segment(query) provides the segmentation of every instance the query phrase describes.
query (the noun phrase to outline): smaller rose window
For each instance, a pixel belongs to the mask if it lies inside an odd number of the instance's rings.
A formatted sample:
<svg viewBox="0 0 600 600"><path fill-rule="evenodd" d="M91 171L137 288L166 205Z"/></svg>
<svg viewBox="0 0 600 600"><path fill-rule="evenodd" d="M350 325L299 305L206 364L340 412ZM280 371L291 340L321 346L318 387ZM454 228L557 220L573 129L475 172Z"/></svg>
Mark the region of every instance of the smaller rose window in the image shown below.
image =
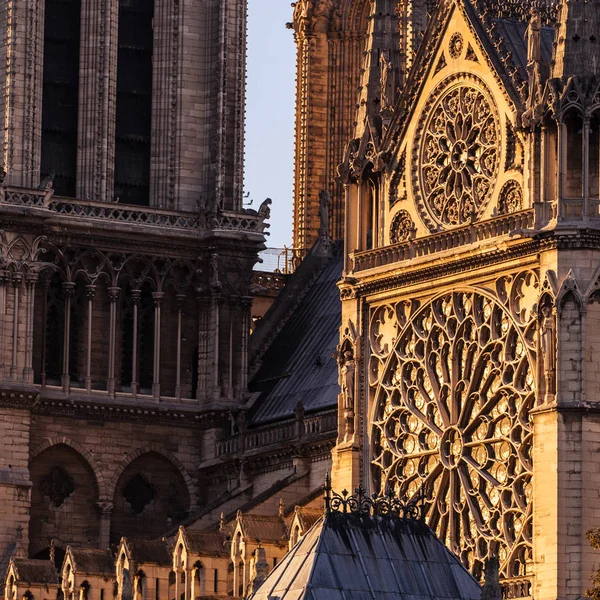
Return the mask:
<svg viewBox="0 0 600 600"><path fill-rule="evenodd" d="M440 227L463 225L480 216L491 194L499 163L499 128L495 112L486 95L478 87L467 84L449 88L442 93L433 107L427 120L421 145L420 168L420 189L427 212Z"/></svg>

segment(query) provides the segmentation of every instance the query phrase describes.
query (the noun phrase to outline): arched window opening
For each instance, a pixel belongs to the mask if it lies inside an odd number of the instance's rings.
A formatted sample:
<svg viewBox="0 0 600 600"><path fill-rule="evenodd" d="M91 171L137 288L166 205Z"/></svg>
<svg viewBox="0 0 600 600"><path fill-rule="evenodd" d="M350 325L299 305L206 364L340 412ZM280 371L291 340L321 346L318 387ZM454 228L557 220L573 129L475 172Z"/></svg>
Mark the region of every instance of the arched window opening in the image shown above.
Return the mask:
<svg viewBox="0 0 600 600"><path fill-rule="evenodd" d="M80 33L80 19L81 5L80 0L46 0L45 5L42 112L41 158L40 173L42 180L53 177L53 187L57 195L74 197L76 193L79 76Z"/></svg>
<svg viewBox="0 0 600 600"><path fill-rule="evenodd" d="M600 180L599 176L600 172L600 120L598 113L594 113L590 121L589 138L589 164L588 193L589 197L596 200L600 198ZM593 216L599 216L597 206L595 211L593 211Z"/></svg>
<svg viewBox="0 0 600 600"><path fill-rule="evenodd" d="M79 590L79 600L88 600L89 596L90 586L89 582L86 580L81 583Z"/></svg>
<svg viewBox="0 0 600 600"><path fill-rule="evenodd" d="M134 594L134 600L144 600L145 578L145 574L143 570L138 570L135 577Z"/></svg>
<svg viewBox="0 0 600 600"><path fill-rule="evenodd" d="M377 180L372 172L372 167L369 167L363 179L362 194L363 198L362 201L363 207L361 212L364 220L363 231L363 249L370 250L378 246L380 221L380 216L379 189Z"/></svg>
<svg viewBox="0 0 600 600"><path fill-rule="evenodd" d="M144 205L149 205L152 90L153 23L154 5L153 0L119 0L116 126L115 147L114 197L122 203Z"/></svg>
<svg viewBox="0 0 600 600"><path fill-rule="evenodd" d="M568 113L564 118L565 141L563 150L566 154L566 161L565 168L563 172L563 195L565 199L576 198L582 198L583 194L583 120L581 114L574 110ZM569 211L565 211L565 216L581 216L577 215L569 214ZM574 207L575 213L580 212Z"/></svg>
<svg viewBox="0 0 600 600"><path fill-rule="evenodd" d="M121 600L133 600L133 590L131 578L129 570L123 566L122 570L121 579Z"/></svg>
<svg viewBox="0 0 600 600"><path fill-rule="evenodd" d="M557 168L558 162L558 132L556 122L549 118L544 125L544 135L543 146L544 150L542 158L544 166L546 193L546 200L553 202L558 199L558 190L557 186L558 176ZM557 216L553 214L547 218L553 218Z"/></svg>
<svg viewBox="0 0 600 600"><path fill-rule="evenodd" d="M152 394L152 388L154 369L154 300L152 296L152 289L147 283L142 287L140 299L140 305L138 311L138 362L139 380L140 391L145 394Z"/></svg>
<svg viewBox="0 0 600 600"><path fill-rule="evenodd" d="M134 354L134 330L136 329L135 314L135 304L138 298L133 294L130 284L126 282L123 286L121 296L122 301L121 312L121 328L122 333L121 348L121 389L126 390L130 389L133 393L139 391L131 389L132 384L136 383L136 379L133 366Z"/></svg>
<svg viewBox="0 0 600 600"><path fill-rule="evenodd" d="M62 372L63 350L64 322L64 297L61 279L58 273L54 273L50 282L47 293L47 309L45 327L45 361L44 370L46 383L52 385L60 385Z"/></svg>
<svg viewBox="0 0 600 600"><path fill-rule="evenodd" d="M86 369L85 356L85 339L84 332L85 322L86 302L85 289L83 284L78 284L75 288L71 302L70 324L69 331L69 371L71 387L83 387L84 383Z"/></svg>
<svg viewBox="0 0 600 600"><path fill-rule="evenodd" d="M205 589L206 587L204 569L203 564L199 561L195 561L193 568L193 574L192 583L193 587L190 594L192 598L194 598L205 595L206 591Z"/></svg>

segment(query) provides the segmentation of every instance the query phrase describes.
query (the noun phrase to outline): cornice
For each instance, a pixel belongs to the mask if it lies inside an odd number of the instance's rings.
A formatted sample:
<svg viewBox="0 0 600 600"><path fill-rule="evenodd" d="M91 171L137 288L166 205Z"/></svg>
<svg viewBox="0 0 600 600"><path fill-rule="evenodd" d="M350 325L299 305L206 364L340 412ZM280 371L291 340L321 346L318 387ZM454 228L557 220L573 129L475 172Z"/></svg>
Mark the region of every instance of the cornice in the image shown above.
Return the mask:
<svg viewBox="0 0 600 600"><path fill-rule="evenodd" d="M431 262L419 268L409 270L411 260L403 261L389 265L389 269L384 273L350 274L346 281L342 280L340 286L342 300L398 289L403 286L421 283L471 271L552 250L600 250L600 230L581 228L581 225L568 229L566 224L561 224L561 228L547 231L533 231L525 232L529 236L512 245L504 245L479 253L457 258L449 256L445 259L435 254L431 254ZM398 273L398 269L405 267L406 271ZM472 247L464 250L473 250L476 248Z"/></svg>
<svg viewBox="0 0 600 600"><path fill-rule="evenodd" d="M0 392L0 407L30 410L32 415L79 419L90 421L139 423L170 427L205 429L221 426L225 423L229 423L231 413L227 410L211 410L207 411L183 409L179 407L162 407L158 405L154 407L141 404L131 405L124 403L106 403L95 401L78 400L66 398L61 399L45 398L38 392L12 392L7 390Z"/></svg>

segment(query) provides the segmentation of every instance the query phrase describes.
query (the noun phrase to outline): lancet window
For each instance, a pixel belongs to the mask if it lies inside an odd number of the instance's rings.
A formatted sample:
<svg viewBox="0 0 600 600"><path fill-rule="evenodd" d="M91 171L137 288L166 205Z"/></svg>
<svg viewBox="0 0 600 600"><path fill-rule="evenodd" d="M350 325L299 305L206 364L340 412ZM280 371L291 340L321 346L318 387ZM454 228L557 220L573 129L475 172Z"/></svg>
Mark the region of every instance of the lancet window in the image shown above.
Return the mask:
<svg viewBox="0 0 600 600"><path fill-rule="evenodd" d="M150 154L151 132L153 32L154 3L150 0L119 0L117 81L116 128L115 151L115 182L114 197L123 203L145 205L149 205L150 181Z"/></svg>
<svg viewBox="0 0 600 600"><path fill-rule="evenodd" d="M42 110L41 163L40 172L42 180L53 179L53 187L57 195L74 197L76 193L79 76L80 32L80 19L81 5L80 0L46 0L45 8Z"/></svg>

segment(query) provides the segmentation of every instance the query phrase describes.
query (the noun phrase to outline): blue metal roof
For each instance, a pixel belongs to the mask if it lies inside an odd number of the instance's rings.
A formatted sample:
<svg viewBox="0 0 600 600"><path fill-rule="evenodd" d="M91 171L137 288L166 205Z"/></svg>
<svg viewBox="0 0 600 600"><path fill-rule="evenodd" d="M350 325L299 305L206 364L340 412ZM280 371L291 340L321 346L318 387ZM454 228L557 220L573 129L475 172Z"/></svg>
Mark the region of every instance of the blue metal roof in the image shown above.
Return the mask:
<svg viewBox="0 0 600 600"><path fill-rule="evenodd" d="M319 520L273 570L250 600L352 600L479 600L481 596L480 586L458 559L439 541L431 529L422 521L340 513L330 513Z"/></svg>
<svg viewBox="0 0 600 600"><path fill-rule="evenodd" d="M261 366L250 384L251 391L262 392L249 415L251 424L263 423L293 416L297 402L301 400L307 412L337 407L338 385L337 364L333 354L339 341L339 328L341 324L341 302L337 285L342 273L343 257L339 252L325 266L321 273L264 354Z"/></svg>

